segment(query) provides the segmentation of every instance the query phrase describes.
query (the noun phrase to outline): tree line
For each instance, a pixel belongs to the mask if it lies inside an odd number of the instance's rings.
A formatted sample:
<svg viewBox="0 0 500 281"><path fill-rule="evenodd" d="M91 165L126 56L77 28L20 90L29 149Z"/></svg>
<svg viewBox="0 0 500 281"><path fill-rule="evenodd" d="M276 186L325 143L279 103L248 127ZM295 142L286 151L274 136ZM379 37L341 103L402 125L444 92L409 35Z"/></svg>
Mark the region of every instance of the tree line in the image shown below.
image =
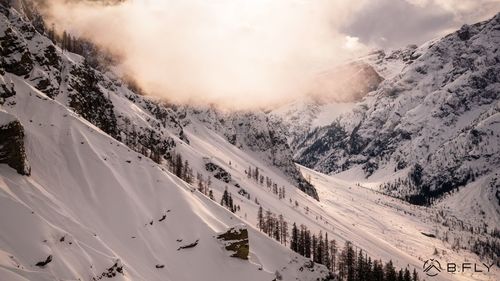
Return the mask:
<svg viewBox="0 0 500 281"><path fill-rule="evenodd" d="M331 273L336 273L340 280L349 281L418 281L419 277L415 268L412 273L408 267L399 269L396 269L391 259L384 264L381 260L376 260L367 255L362 249L357 250L350 241L346 241L342 249L339 248L335 239L329 239L328 234L321 231L317 234L312 234L310 230L303 224L299 226L294 222L291 228L291 234L288 233L288 224L282 215L277 216L269 210L264 211L261 205L258 210L257 219L257 226L260 230L284 245L289 244L291 250L317 263L325 265Z"/></svg>

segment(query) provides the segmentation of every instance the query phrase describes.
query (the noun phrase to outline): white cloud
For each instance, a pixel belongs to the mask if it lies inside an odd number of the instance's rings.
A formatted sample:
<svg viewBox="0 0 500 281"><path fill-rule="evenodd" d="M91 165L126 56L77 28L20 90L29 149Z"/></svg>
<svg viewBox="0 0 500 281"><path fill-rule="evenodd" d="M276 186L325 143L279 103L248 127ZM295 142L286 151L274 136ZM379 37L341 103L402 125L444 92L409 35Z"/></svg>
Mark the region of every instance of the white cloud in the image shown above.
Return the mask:
<svg viewBox="0 0 500 281"><path fill-rule="evenodd" d="M121 54L124 59L122 68L135 78L150 93L181 102L193 101L223 103L233 106L262 106L307 93L309 85L317 70L330 66L357 55L363 46L358 42L351 41L354 48L344 49L345 34L339 33L338 28L355 7L343 1L317 0L313 1L297 0L221 0L213 1L191 0L137 0L111 7L103 7L93 4L69 4L64 1L55 1L49 12L56 25L78 33Z"/></svg>

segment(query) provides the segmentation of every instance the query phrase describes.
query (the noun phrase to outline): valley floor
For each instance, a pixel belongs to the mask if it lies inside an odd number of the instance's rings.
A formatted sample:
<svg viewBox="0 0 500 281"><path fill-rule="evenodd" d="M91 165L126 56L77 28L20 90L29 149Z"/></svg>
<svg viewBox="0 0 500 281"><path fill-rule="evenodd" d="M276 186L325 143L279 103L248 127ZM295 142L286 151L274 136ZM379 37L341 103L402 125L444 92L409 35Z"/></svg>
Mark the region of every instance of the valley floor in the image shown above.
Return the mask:
<svg viewBox="0 0 500 281"><path fill-rule="evenodd" d="M453 211L462 210L462 215L471 214L463 209L474 205L467 198L477 198L470 193L489 193L479 186L469 186L465 188L436 205L429 207L416 206L382 194L373 189L365 187L361 184L348 181L332 176L325 175L306 168L301 167L303 173L310 178L318 191L321 201L316 208L310 208L311 216L322 216L322 223L329 226L333 233L341 239L349 239L372 255L386 260L391 259L400 266L404 267L406 262L420 270L425 260L433 258L438 260L442 263L451 262L459 263L466 262L476 262L481 267L483 262L478 260L477 256L465 250L452 251L449 243L445 243L439 239L427 236L422 233L438 235L447 229L434 219L438 211L446 210L446 206L453 206ZM476 273L468 272L452 274L443 272L438 277L443 280L499 280L500 270L493 265L491 273ZM495 222L499 217L499 206L489 206L489 214ZM453 213L460 217L460 213ZM483 261L487 264L492 261ZM436 248L438 255L434 254ZM457 235L463 234L457 231Z"/></svg>

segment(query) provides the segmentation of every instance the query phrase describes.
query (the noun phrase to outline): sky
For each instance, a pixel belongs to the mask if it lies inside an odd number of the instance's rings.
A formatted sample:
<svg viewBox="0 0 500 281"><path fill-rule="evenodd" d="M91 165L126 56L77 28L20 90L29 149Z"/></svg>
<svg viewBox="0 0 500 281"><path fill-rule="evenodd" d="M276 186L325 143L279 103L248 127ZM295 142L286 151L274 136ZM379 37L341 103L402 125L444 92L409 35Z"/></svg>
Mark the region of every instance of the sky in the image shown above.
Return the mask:
<svg viewBox="0 0 500 281"><path fill-rule="evenodd" d="M176 102L184 103L217 104L234 108L260 107L280 103L310 94L317 74L378 48L399 48L411 43L419 44L442 35L460 27L465 22L471 23L488 18L500 9L500 1L482 0L250 0L129 0L119 5L107 6L81 1L50 0L50 7L45 12L60 31L65 30L90 40L118 54L122 59L119 69L132 78L149 94Z"/></svg>
<svg viewBox="0 0 500 281"><path fill-rule="evenodd" d="M341 31L359 39L360 43L377 48L399 48L409 44L415 44L419 45L429 40L441 37L459 28L464 24L472 24L490 18L500 11L500 0L374 0L365 2L341 28Z"/></svg>

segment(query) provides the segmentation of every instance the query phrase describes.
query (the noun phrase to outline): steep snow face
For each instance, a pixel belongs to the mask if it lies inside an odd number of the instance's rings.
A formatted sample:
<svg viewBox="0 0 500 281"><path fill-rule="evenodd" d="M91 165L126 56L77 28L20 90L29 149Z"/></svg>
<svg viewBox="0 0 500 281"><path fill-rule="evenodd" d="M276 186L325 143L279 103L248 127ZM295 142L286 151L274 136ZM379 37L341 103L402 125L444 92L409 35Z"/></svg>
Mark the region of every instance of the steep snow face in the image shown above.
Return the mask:
<svg viewBox="0 0 500 281"><path fill-rule="evenodd" d="M362 175L361 180L366 177L370 181L379 183L374 186L387 193L421 204L446 192L480 177L488 178L492 187L498 188L497 173L500 167L500 129L498 121L500 117L500 51L497 47L500 43L500 14L488 21L463 27L458 31L410 53L412 63L404 67L401 74L383 82L377 91L371 93L351 111L329 126L312 131L300 146L297 159L300 163L326 173L336 173L343 172L348 176Z"/></svg>
<svg viewBox="0 0 500 281"><path fill-rule="evenodd" d="M293 155L286 138L286 129L277 117L267 115L260 111L223 112L214 108L194 108L189 106L177 107L181 123L188 128L193 122L200 123L223 136L228 142L242 150L254 153L269 165L277 168L296 185L301 190L307 194L318 200L317 194L313 186L308 183L297 168L293 160Z"/></svg>
<svg viewBox="0 0 500 281"><path fill-rule="evenodd" d="M469 237L496 242L489 234L474 232L467 237L469 223L476 229L483 229L482 220L471 218L471 222L451 221L466 227L458 230L442 218L456 214L453 209L460 200L477 196L461 188L458 196L443 199L441 209L413 206L347 181L303 168L302 172L317 186L320 202L297 189L297 180L285 171L290 168L297 175L284 137L287 129L276 119L263 113L225 113L211 109L179 108L136 95L111 73L101 73L83 64L80 56L61 51L43 36L28 36L30 28L13 10L3 11L1 28L9 27L11 39L0 32L0 40L12 45L0 66L16 71L22 57L17 50L23 46L47 46L38 50L28 48L28 57L39 58L26 63L27 67L36 70L20 76L8 71L0 76L0 96L3 109L20 121L25 130L26 152L32 166L32 177L23 177L3 163L0 167L0 280L92 280L115 275L117 280L272 280L277 269L285 280L317 280L328 276L325 267L316 264L312 269L302 258L255 230L257 209L261 206L277 215L282 215L287 222L307 225L314 233L321 231L336 239L339 246L348 240L376 259L393 260L396 266L421 269L423 259L433 257L434 248L439 249L439 258L444 260L481 262L478 256L460 248L451 249L456 240L461 245L477 242ZM231 213L167 171L163 159L171 152L179 153L192 169L208 182L217 203L226 189L241 210ZM249 261L229 257L235 253L225 250L226 243L217 239L218 235L242 223L247 225L250 248ZM247 177L249 168L256 169L286 191L286 198L280 198L262 183ZM439 275L435 280L487 280L499 275L496 267L492 274ZM36 82L44 77L52 77L56 91L40 86ZM43 65L38 61L59 61L58 67ZM487 215L494 214L496 205L483 209ZM421 234L435 232L438 239ZM490 199L492 193L487 190L481 194Z"/></svg>
<svg viewBox="0 0 500 281"><path fill-rule="evenodd" d="M234 259L215 236L231 227L242 224L242 220L168 172L162 164L165 157L174 149L183 153L195 167L202 166L201 148L193 152L175 111L160 102L138 96L127 88L125 84L111 74L103 74L85 64L79 56L64 52L39 33L14 10L0 6L0 40L2 47L1 104L6 113L2 113L2 124L17 120L24 127L27 158L31 160L33 171L31 177L23 177L4 164L0 164L0 223L2 231L0 238L0 280L98 280L109 276L123 280L272 280L277 270L285 279L314 280L326 278L329 274L323 265L313 265L247 224L250 248L249 261ZM268 132L255 164L263 169L271 166L267 158L286 161L280 154L265 142L271 140ZM280 168L269 168L282 177L282 183L293 187L292 176L285 176ZM304 180L289 156L286 165L295 169L293 174ZM241 150L228 143L230 147L245 155Z"/></svg>
<svg viewBox="0 0 500 281"><path fill-rule="evenodd" d="M355 103L353 102L340 102L332 101L328 102L310 98L305 98L299 101L295 101L289 104L280 107L270 112L270 116L275 116L280 119L284 127L286 127L285 133L289 144L291 148L294 152L300 149L299 146L308 132L316 128L329 125L344 113L348 112L354 107Z"/></svg>
<svg viewBox="0 0 500 281"><path fill-rule="evenodd" d="M334 121L343 113L350 111L356 102L360 100L368 93L376 89L383 80L373 66L360 59L360 60L349 62L345 64L323 72L319 73L316 78L315 83L308 96L281 106L269 112L270 116L280 119L286 129L285 131L288 142L294 152L296 151L308 132L318 127L329 125Z"/></svg>
<svg viewBox="0 0 500 281"><path fill-rule="evenodd" d="M62 105L37 90L17 76L6 74L6 78L13 81L17 95L9 98L5 110L18 118L25 127L27 156L32 166L32 175L24 178L6 165L0 165L0 229L0 280L93 280L112 276L119 280L271 280L278 269L286 279L316 280L327 275L323 267L316 265L313 273L309 270L299 271L306 261L247 225L251 245L249 261L232 258L215 236L233 226L243 223L240 219L200 193L192 191L192 187L166 171L160 166L118 142ZM50 261L46 266L35 266L38 262ZM196 242L196 246L183 248Z"/></svg>

